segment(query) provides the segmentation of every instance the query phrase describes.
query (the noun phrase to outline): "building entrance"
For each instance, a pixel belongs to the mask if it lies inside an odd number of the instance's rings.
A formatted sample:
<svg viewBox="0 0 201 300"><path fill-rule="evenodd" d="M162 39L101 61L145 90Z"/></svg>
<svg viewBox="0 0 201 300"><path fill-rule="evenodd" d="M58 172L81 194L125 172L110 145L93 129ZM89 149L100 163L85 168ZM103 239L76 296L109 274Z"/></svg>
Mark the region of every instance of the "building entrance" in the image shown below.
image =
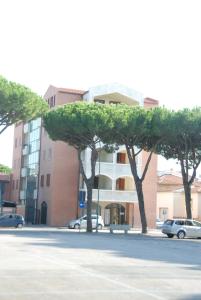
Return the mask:
<svg viewBox="0 0 201 300"><path fill-rule="evenodd" d="M104 221L106 226L112 224L125 224L125 207L122 205L117 203L113 203L108 205L105 207L105 212Z"/></svg>
<svg viewBox="0 0 201 300"><path fill-rule="evenodd" d="M41 224L44 224L44 226L47 222L47 204L44 200L41 205Z"/></svg>

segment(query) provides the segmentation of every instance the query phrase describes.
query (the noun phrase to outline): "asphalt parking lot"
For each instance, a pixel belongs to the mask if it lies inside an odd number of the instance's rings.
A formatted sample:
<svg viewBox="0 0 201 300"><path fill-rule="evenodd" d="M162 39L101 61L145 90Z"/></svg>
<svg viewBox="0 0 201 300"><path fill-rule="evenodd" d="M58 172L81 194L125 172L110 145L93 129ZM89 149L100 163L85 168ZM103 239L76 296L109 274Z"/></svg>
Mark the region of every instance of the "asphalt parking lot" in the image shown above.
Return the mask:
<svg viewBox="0 0 201 300"><path fill-rule="evenodd" d="M181 299L185 300L196 299L201 299L201 240L185 239L186 240L168 239L157 231L152 232L146 236L133 232L129 234L111 234L103 231L91 234L72 230L36 227L37 228L9 229L0 229L0 238L1 242L0 255L0 300L58 300L82 300L87 299L100 300L155 299Z"/></svg>

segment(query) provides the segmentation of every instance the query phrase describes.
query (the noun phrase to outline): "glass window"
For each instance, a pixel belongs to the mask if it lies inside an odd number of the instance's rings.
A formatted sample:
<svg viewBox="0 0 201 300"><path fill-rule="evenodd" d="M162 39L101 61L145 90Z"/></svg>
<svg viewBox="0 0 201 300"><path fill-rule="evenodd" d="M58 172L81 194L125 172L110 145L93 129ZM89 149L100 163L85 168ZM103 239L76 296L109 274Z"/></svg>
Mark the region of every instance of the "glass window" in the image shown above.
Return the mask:
<svg viewBox="0 0 201 300"><path fill-rule="evenodd" d="M200 227L201 227L201 223L197 221L193 221L194 225Z"/></svg>
<svg viewBox="0 0 201 300"><path fill-rule="evenodd" d="M164 224L168 225L172 225L174 221L173 220L169 220L169 219L165 221Z"/></svg>
<svg viewBox="0 0 201 300"><path fill-rule="evenodd" d="M97 99L95 99L94 102L97 103L104 104L105 102L105 100Z"/></svg>
<svg viewBox="0 0 201 300"><path fill-rule="evenodd" d="M118 101L109 101L109 104L116 104L116 105L121 103Z"/></svg>
<svg viewBox="0 0 201 300"><path fill-rule="evenodd" d="M174 224L179 225L184 225L184 221L182 220L178 220L174 222L176 223Z"/></svg>
<svg viewBox="0 0 201 300"><path fill-rule="evenodd" d="M40 138L40 128L38 128L34 130L30 133L30 142L37 140Z"/></svg>
<svg viewBox="0 0 201 300"><path fill-rule="evenodd" d="M44 185L44 175L41 175L40 186L43 187Z"/></svg>
<svg viewBox="0 0 201 300"><path fill-rule="evenodd" d="M39 150L40 148L40 140L36 140L30 143L30 151L31 153Z"/></svg>
<svg viewBox="0 0 201 300"><path fill-rule="evenodd" d="M19 180L16 180L16 189L18 189Z"/></svg>
<svg viewBox="0 0 201 300"><path fill-rule="evenodd" d="M187 220L186 222L185 220L185 225L189 226L193 226L193 225L192 221Z"/></svg>
<svg viewBox="0 0 201 300"><path fill-rule="evenodd" d="M47 174L46 181L46 186L50 186L50 174Z"/></svg>

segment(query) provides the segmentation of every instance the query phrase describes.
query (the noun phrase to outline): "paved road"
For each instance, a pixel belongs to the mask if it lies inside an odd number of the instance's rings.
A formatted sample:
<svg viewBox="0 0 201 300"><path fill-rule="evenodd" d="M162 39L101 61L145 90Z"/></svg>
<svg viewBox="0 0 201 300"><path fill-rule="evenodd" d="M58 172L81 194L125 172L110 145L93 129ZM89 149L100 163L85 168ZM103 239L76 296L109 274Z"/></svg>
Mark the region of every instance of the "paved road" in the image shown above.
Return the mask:
<svg viewBox="0 0 201 300"><path fill-rule="evenodd" d="M181 299L185 300L196 299L201 299L201 240L185 240L169 239L158 234L146 236L135 233L127 235L123 234L95 233L91 234L50 228L26 228L22 229L0 229L1 246L0 251L0 300L80 300L107 300L170 299Z"/></svg>

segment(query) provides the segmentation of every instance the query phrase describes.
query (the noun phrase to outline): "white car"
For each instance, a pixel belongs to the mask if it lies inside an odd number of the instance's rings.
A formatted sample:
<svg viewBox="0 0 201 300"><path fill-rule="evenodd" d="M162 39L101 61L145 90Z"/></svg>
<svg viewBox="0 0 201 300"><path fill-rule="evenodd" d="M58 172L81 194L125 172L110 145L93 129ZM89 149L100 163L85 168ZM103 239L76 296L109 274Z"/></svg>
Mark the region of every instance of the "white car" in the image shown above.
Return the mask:
<svg viewBox="0 0 201 300"><path fill-rule="evenodd" d="M169 238L174 238L172 237L176 236L180 239L187 237L201 238L201 223L197 221L190 219L169 219L165 221L162 227L162 233L166 234Z"/></svg>
<svg viewBox="0 0 201 300"><path fill-rule="evenodd" d="M84 215L83 217L73 220L68 223L68 227L72 229L88 228L87 227L87 215ZM99 214L98 219L98 223L97 220L97 216L96 214L92 214L91 216L92 222L92 228L95 229L95 228L102 229L103 226L104 228L104 223L102 218Z"/></svg>

